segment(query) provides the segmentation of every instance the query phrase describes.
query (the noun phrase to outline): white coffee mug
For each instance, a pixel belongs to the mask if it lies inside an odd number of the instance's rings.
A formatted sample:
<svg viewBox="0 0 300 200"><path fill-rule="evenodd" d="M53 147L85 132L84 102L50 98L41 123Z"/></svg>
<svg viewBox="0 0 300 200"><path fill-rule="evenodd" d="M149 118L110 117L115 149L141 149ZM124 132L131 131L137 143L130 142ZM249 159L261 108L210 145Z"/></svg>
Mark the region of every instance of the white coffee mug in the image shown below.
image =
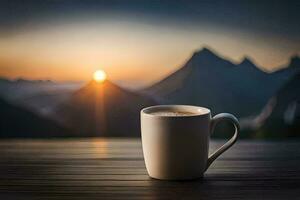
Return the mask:
<svg viewBox="0 0 300 200"><path fill-rule="evenodd" d="M239 129L239 123L236 117L231 114L225 113L218 114L212 118L210 110L203 107L184 105L160 105L141 109L141 131L143 151L146 166L149 176L153 178L167 180L182 180L200 178L215 159L232 146L237 140ZM213 131L216 124L222 120L228 120L235 125L235 132L232 138L220 148L215 151L212 155L208 156L210 135ZM189 115L175 116L155 115L154 112L188 112L193 114Z"/></svg>

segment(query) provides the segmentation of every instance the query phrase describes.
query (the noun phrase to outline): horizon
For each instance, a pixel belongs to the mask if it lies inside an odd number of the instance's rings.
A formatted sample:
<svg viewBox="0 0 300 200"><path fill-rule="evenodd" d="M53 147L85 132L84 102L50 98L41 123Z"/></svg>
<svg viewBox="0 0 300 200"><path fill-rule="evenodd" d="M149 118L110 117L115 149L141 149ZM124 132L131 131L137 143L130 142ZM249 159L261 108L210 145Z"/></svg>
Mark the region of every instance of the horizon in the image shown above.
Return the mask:
<svg viewBox="0 0 300 200"><path fill-rule="evenodd" d="M180 68L195 51L207 46L222 57L236 64L241 62L245 57L250 58L255 65L266 71L272 71L288 64L292 56L300 56L300 31L298 23L297 1L291 1L287 3L283 1L275 1L270 7L268 1L252 2L231 2L213 1L209 3L189 1L153 1L149 2L132 0L125 3L121 1L110 2L100 1L85 1L75 0L71 2L67 1L29 1L25 3L21 1L0 1L0 10L3 17L0 21L0 75L10 78L39 79L48 79L56 81L89 81L96 70L101 69L106 72L110 80L125 85L143 87L159 80Z"/></svg>
<svg viewBox="0 0 300 200"><path fill-rule="evenodd" d="M257 65L257 64L254 59L246 55L239 61L237 62L228 57L222 55L207 45L204 45L203 47L192 52L189 57L186 58L179 67L172 68L171 71L168 72L157 79L152 80L149 82L145 84L139 84L137 85L134 83L127 82L123 80L116 80L110 79L109 74L107 80L111 81L115 83L124 88L129 89L137 90L141 89L146 88L156 83L175 72L186 64L187 61L191 59L193 55L197 53L201 53L203 50L207 50L212 53L216 56L221 59L224 59L236 65L240 64L241 63L246 59L250 61L256 68L263 72L271 74L272 73L289 67L289 65L292 59L296 57L299 59L300 57L298 54L294 55L291 56L287 63L284 64L279 66L274 67L274 69L268 71L265 67ZM69 79L61 80L53 78L46 78L40 77L34 78L19 76L12 77L8 76L4 76L0 74L0 79L5 79L11 81L38 81L45 82L49 81L55 83L67 83L86 84L92 81L93 81L93 74L98 70L96 69L95 71L90 74L90 78L85 80L67 80Z"/></svg>

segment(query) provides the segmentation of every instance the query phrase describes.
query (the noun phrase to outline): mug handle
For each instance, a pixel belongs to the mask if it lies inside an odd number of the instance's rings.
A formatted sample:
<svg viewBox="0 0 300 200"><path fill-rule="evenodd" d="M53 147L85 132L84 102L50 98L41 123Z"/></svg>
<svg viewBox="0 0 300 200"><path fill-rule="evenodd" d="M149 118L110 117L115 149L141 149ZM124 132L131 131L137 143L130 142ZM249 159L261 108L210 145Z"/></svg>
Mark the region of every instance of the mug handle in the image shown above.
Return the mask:
<svg viewBox="0 0 300 200"><path fill-rule="evenodd" d="M233 136L231 139L209 156L205 170L205 172L216 158L217 158L224 152L228 149L237 141L238 135L240 131L240 128L238 120L234 115L227 113L221 113L214 116L211 121L210 128L210 133L212 134L217 123L223 120L227 120L231 122L234 126L235 127L235 131Z"/></svg>

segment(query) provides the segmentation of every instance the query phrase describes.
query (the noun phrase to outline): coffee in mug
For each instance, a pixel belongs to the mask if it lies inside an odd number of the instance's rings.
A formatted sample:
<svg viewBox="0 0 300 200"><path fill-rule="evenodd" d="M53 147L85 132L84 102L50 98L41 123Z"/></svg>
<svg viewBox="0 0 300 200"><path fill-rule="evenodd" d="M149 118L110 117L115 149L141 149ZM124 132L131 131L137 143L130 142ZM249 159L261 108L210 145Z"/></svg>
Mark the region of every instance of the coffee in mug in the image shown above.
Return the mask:
<svg viewBox="0 0 300 200"><path fill-rule="evenodd" d="M195 113L188 112L178 111L157 111L159 112L155 112L151 113L154 115L163 116L185 116L194 115Z"/></svg>

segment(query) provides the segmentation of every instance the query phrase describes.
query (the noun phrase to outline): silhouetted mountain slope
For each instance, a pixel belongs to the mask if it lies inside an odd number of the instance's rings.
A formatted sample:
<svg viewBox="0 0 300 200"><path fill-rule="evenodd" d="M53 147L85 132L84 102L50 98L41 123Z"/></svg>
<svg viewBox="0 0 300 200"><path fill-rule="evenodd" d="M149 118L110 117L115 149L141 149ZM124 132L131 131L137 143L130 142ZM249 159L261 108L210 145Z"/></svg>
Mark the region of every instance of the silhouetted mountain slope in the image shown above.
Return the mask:
<svg viewBox="0 0 300 200"><path fill-rule="evenodd" d="M277 94L268 103L263 111L259 116L268 116L263 122L261 127L258 133L262 137L274 137L274 136L278 137L299 136L300 134L300 73L292 78L285 86L281 88Z"/></svg>
<svg viewBox="0 0 300 200"><path fill-rule="evenodd" d="M69 136L72 134L66 129L65 129L54 122L46 119L17 106L12 105L8 103L4 100L0 98L0 137L60 137Z"/></svg>
<svg viewBox="0 0 300 200"><path fill-rule="evenodd" d="M151 95L157 99L162 103L169 104L190 104L204 106L211 108L213 112L230 112L240 117L253 115L259 112L267 102L268 99L297 71L299 71L300 67L294 66L295 70L285 69L285 72L270 74L263 71L256 67L249 58L244 59L240 64L236 65L229 61L220 57L207 48L203 48L201 51L195 52L183 67L157 83L141 92ZM298 63L297 59L292 63Z"/></svg>
<svg viewBox="0 0 300 200"><path fill-rule="evenodd" d="M144 107L154 105L155 102L147 98L124 89L107 80L103 83L99 83L92 81L87 85L76 92L73 95L66 103L62 104L57 112L57 115L62 121L66 125L84 136L140 136L140 123L139 125L140 110Z"/></svg>
<svg viewBox="0 0 300 200"><path fill-rule="evenodd" d="M273 73L273 75L275 75L282 76L283 74L287 76L291 75L296 74L299 72L300 63L300 59L298 55L296 55L292 57L291 58L289 65L286 67L282 67L278 70ZM287 77L290 78L292 77Z"/></svg>

